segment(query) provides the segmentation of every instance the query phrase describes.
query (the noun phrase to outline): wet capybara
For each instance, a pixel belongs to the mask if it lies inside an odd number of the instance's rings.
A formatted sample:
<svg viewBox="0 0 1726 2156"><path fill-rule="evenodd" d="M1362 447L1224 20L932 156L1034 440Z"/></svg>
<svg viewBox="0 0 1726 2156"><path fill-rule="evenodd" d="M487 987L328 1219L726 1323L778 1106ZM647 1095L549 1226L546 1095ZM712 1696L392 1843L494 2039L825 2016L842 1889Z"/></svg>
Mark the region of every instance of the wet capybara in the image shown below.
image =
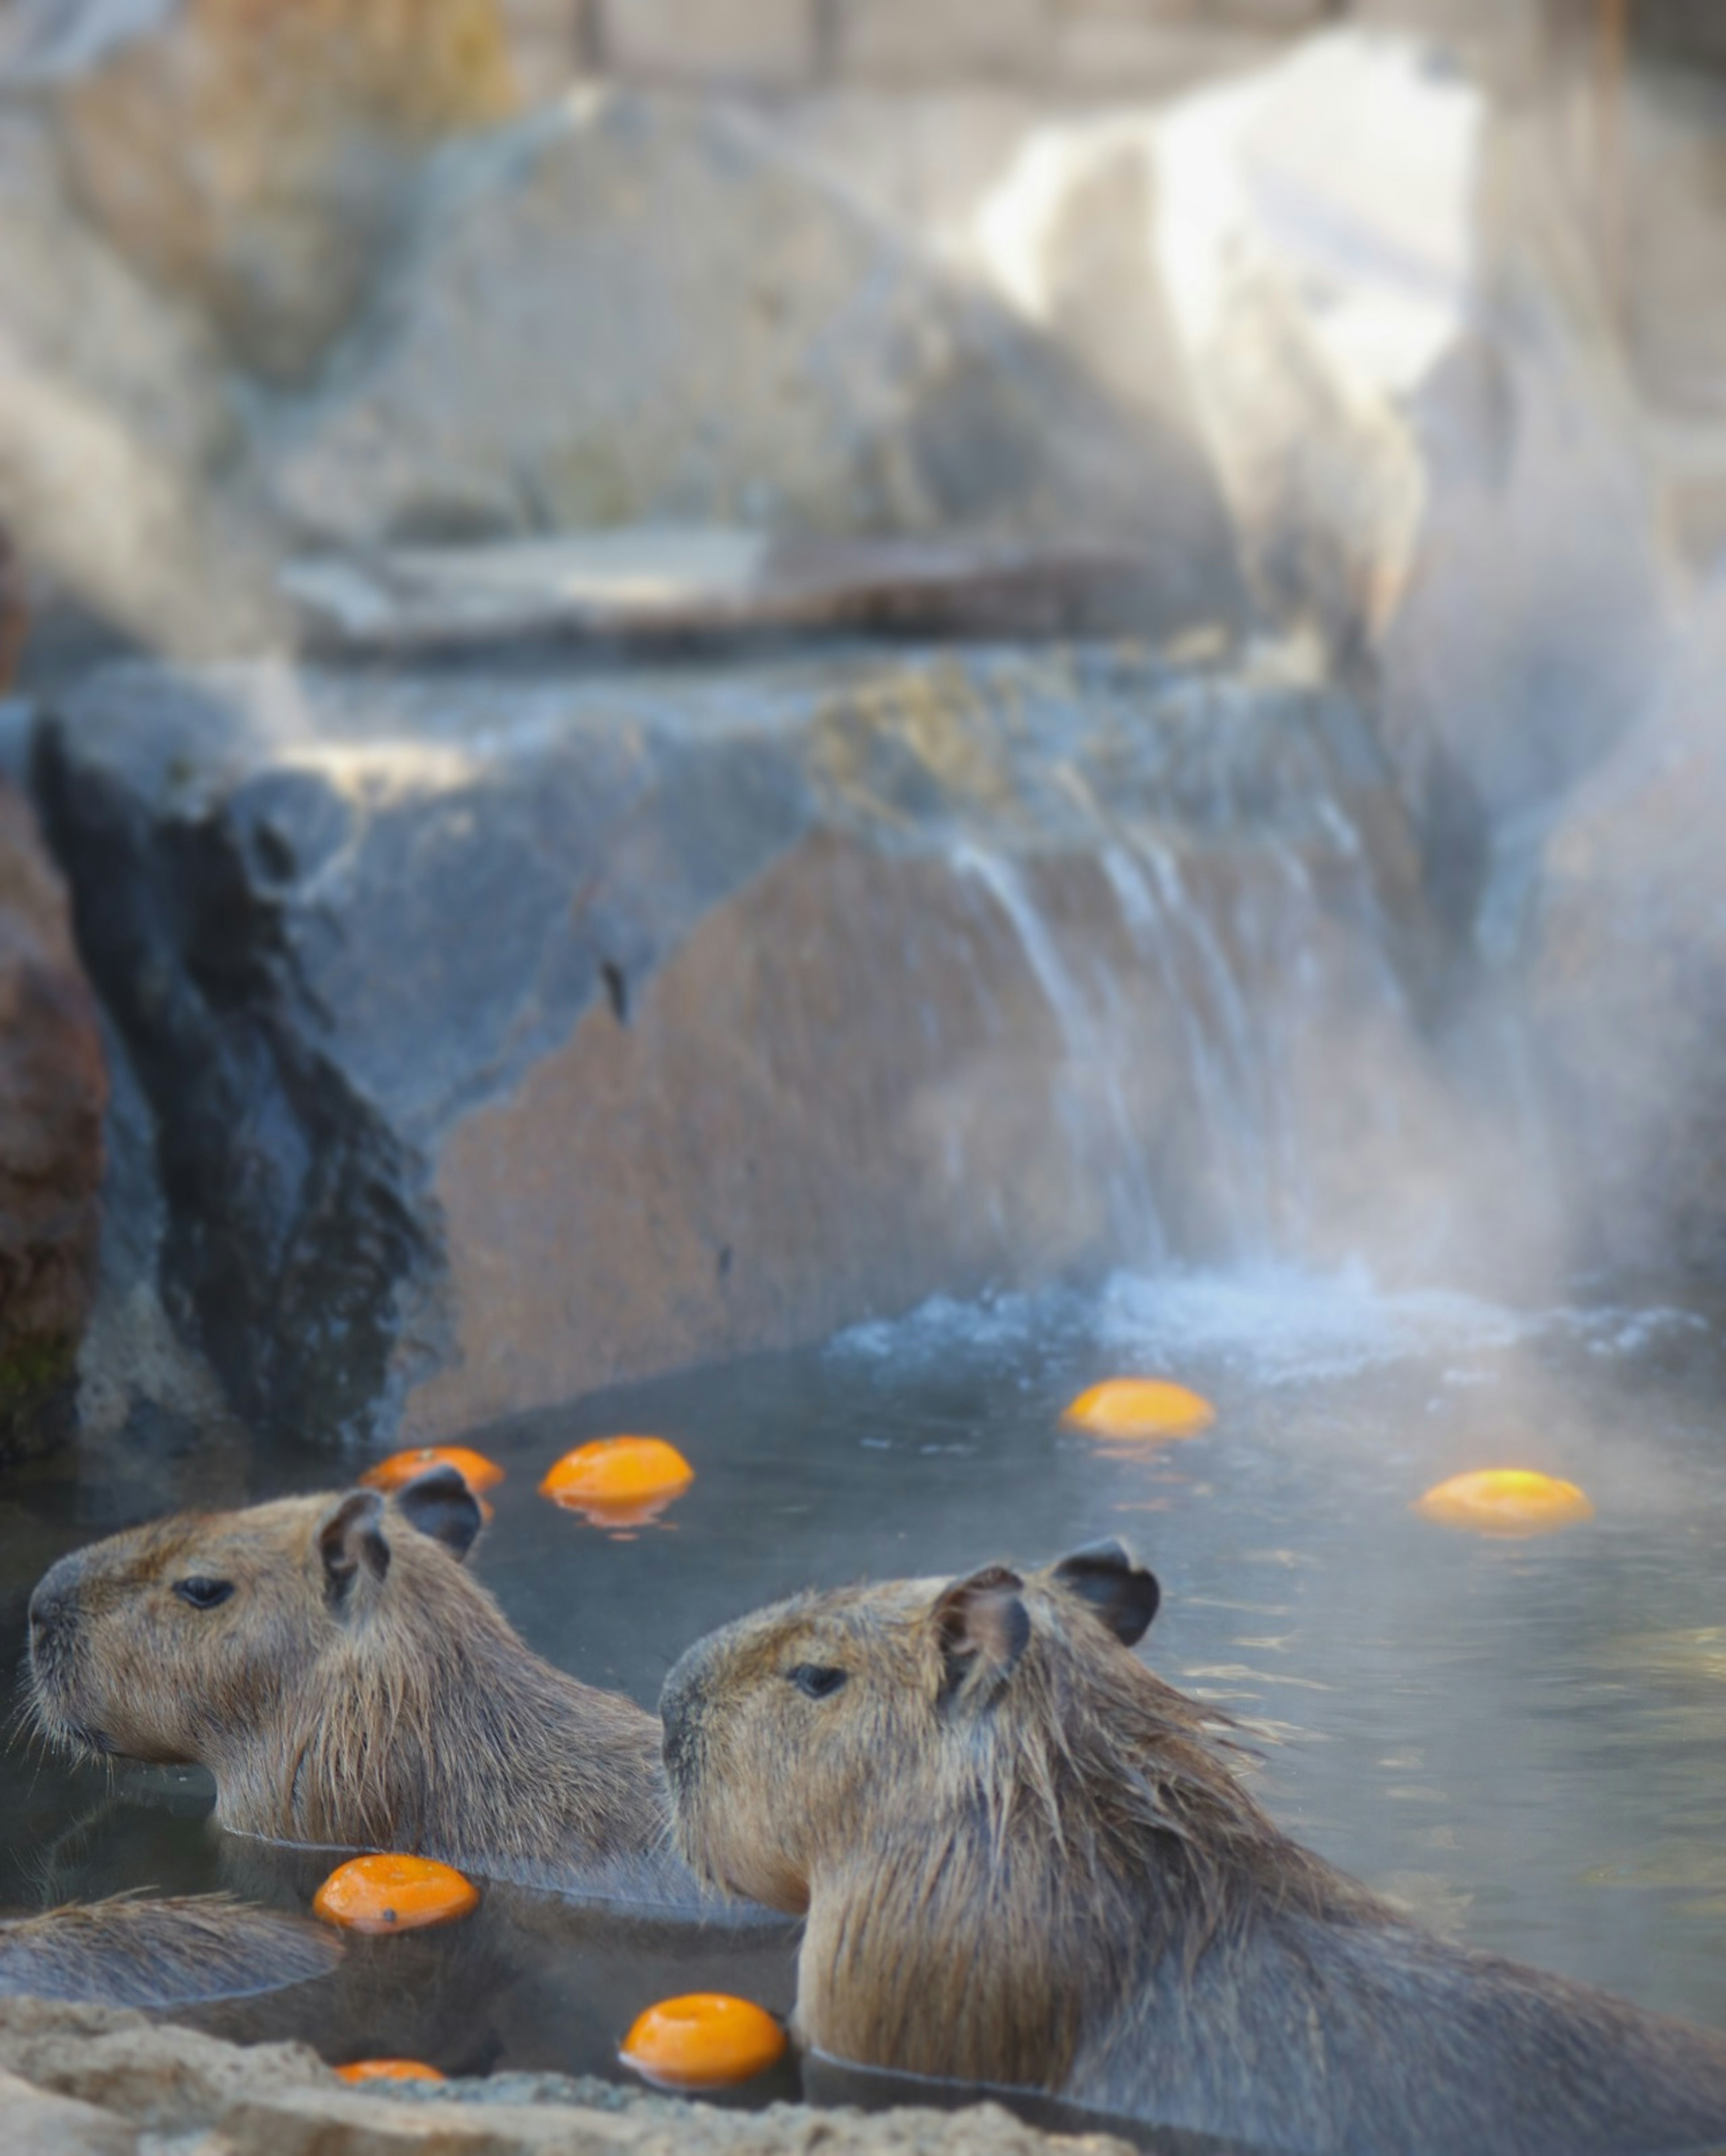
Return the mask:
<svg viewBox="0 0 1726 2156"><path fill-rule="evenodd" d="M0 1918L0 1996L23 1995L131 2007L160 2007L249 1996L328 1974L342 1959L342 1943L326 1928L284 1912L250 1907L219 1894L157 1898L130 1896Z"/></svg>
<svg viewBox="0 0 1726 2156"><path fill-rule="evenodd" d="M1102 1544L1025 1575L997 1566L953 1582L906 1582L802 1596L730 1625L685 1654L664 1687L665 1748L679 1842L691 1866L714 1882L804 1917L794 2024L807 2048L856 2064L964 2082L1037 2089L1100 2110L1284 2149L1412 2156L1563 2156L1698 2148L1726 2136L1726 2041L1554 1977L1446 1943L1282 1834L1243 1789L1211 1712L1160 1681L1131 1652L1157 1609L1157 1583L1117 1544Z"/></svg>
<svg viewBox="0 0 1726 2156"><path fill-rule="evenodd" d="M428 1854L477 1873L644 1902L689 1903L700 1892L670 1849L657 1722L625 1697L588 1687L533 1656L462 1563L481 1524L478 1503L454 1469L434 1470L388 1500L371 1490L290 1498L227 1514L172 1516L72 1553L45 1573L29 1604L29 1661L36 1717L48 1736L85 1752L204 1766L216 1780L216 1821L233 1831L299 1843Z"/></svg>

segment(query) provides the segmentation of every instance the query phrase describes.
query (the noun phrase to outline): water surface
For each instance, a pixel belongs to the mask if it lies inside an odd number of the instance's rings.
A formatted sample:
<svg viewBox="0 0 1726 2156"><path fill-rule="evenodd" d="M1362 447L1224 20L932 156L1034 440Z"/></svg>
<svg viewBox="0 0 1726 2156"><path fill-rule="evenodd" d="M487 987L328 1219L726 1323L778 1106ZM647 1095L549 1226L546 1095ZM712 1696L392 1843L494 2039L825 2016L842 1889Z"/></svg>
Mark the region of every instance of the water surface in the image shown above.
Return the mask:
<svg viewBox="0 0 1726 2156"><path fill-rule="evenodd" d="M1606 1987L1646 2007L1726 2028L1726 1489L1718 1329L1691 1314L1604 1307L1517 1313L1454 1294L1379 1295L1361 1278L1239 1273L1116 1278L1100 1292L942 1305L797 1354L764 1356L607 1393L472 1435L508 1472L475 1563L531 1644L563 1667L651 1704L670 1661L700 1631L786 1591L886 1575L957 1572L1003 1556L1033 1562L1108 1532L1128 1537L1161 1576L1164 1606L1141 1652L1164 1676L1241 1717L1262 1749L1258 1793L1287 1829L1458 1939ZM655 1997L710 1983L788 2005L791 1957L783 1938L691 1934L494 1889L470 1924L358 1948L338 2013L300 1993L213 2011L213 2025L309 2035L334 2057L402 2049L459 2070L516 2066L606 2071L632 2013ZM12 1751L0 1764L5 1901L17 1905L131 1886L222 1885L302 1907L326 1862L234 1842L207 1827L208 1787L197 1774L123 1769L116 1782ZM62 1464L16 1487L0 1512L0 1604L17 1652L28 1584L59 1550L211 1488L221 1504L340 1481L326 1459L229 1445L143 1456L121 1481ZM670 1437L696 1468L695 1484L655 1525L605 1532L538 1498L538 1476L568 1445L622 1430ZM1465 1468L1537 1466L1581 1483L1598 1508L1594 1522L1536 1541L1493 1543L1427 1523L1409 1508L1429 1484ZM1112 1445L1061 1429L1061 1404L1099 1376L1136 1371L1175 1375L1216 1401L1217 1424L1201 1439L1158 1447Z"/></svg>

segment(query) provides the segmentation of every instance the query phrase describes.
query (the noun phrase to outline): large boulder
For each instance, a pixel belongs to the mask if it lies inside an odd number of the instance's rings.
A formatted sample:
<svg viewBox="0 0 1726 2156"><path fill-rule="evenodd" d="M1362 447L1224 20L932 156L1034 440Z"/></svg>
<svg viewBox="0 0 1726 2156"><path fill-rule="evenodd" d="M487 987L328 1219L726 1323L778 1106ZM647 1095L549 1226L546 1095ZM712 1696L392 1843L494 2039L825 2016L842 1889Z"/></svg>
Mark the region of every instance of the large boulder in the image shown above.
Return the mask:
<svg viewBox="0 0 1726 2156"><path fill-rule="evenodd" d="M166 1296L245 1414L323 1436L394 1425L439 1433L680 1363L800 1339L922 1298L1110 1261L1300 1244L1333 1255L1392 1225L1405 1191L1427 1237L1461 1186L1416 1037L1434 956L1409 834L1369 730L1348 701L1286 670L1182 675L1118 649L883 655L865 652L618 675L110 670L69 697L39 741L37 781L76 888L80 935L160 1124ZM1409 1168L1425 1132L1433 1176Z"/></svg>
<svg viewBox="0 0 1726 2156"><path fill-rule="evenodd" d="M54 1411L55 1396L69 1389L76 1346L95 1295L106 1082L95 1009L74 947L65 890L44 853L29 804L13 788L0 782L0 1458L41 1449L62 1427Z"/></svg>
<svg viewBox="0 0 1726 2156"><path fill-rule="evenodd" d="M69 201L51 130L39 114L0 105L0 516L28 565L91 613L157 648L187 655L254 645L275 633L272 547L258 519L226 490L223 478L242 449L236 415L217 357L193 316L157 294L105 246Z"/></svg>
<svg viewBox="0 0 1726 2156"><path fill-rule="evenodd" d="M1726 729L1722 726L1722 683L1726 680L1726 598L1717 595L1699 619L1657 703L1613 756L1567 803L1544 840L1533 926L1531 1003L1551 1138L1573 1200L1578 1255L1603 1268L1718 1279L1726 1264L1726 1091L1719 1060L1726 1023L1726 856L1718 838L1726 811Z"/></svg>
<svg viewBox="0 0 1726 2156"><path fill-rule="evenodd" d="M629 524L744 525L778 536L964 532L999 540L1080 542L1129 550L1140 560L1153 629L1239 621L1245 601L1221 499L1194 435L1148 411L1126 412L1070 357L991 297L952 278L739 111L628 93L590 90L485 141L448 149L420 206L419 242L323 395L278 413L260 437L260 468L278 515L306 542L330 549Z"/></svg>
<svg viewBox="0 0 1726 2156"><path fill-rule="evenodd" d="M400 229L419 162L445 136L506 118L516 105L504 24L493 0L189 0L66 75L56 96L61 146L79 198L123 253L151 278L199 306L246 367L274 379L294 381L313 367L354 312Z"/></svg>

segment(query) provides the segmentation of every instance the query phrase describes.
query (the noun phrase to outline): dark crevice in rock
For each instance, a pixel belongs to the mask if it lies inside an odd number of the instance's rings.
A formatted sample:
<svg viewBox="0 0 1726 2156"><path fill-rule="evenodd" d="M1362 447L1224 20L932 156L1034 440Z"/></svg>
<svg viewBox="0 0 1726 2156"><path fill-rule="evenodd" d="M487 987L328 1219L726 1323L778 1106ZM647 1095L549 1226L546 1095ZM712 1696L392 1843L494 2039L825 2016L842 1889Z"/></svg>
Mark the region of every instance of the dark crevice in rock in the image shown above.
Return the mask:
<svg viewBox="0 0 1726 2156"><path fill-rule="evenodd" d="M56 848L73 884L77 932L89 966L129 1047L158 1122L159 1167L170 1213L162 1250L163 1296L177 1323L200 1343L240 1413L258 1424L321 1440L368 1428L393 1391L390 1359L407 1317L424 1314L434 1248L418 1163L319 1050L323 1026L281 930L279 906L240 857L234 827L210 817L151 817L103 772L72 769L61 725L50 720L39 733L33 777Z"/></svg>

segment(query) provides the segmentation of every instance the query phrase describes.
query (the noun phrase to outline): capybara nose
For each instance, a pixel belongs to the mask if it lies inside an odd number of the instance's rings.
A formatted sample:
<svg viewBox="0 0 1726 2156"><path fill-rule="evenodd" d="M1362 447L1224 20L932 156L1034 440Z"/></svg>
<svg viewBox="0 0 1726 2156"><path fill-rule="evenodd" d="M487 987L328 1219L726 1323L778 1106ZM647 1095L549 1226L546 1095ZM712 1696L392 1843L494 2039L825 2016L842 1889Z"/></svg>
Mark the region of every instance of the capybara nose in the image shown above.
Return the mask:
<svg viewBox="0 0 1726 2156"><path fill-rule="evenodd" d="M28 1606L28 1625L32 1649L39 1650L66 1630L75 1608L78 1568L75 1556L61 1559L45 1573L33 1592Z"/></svg>

